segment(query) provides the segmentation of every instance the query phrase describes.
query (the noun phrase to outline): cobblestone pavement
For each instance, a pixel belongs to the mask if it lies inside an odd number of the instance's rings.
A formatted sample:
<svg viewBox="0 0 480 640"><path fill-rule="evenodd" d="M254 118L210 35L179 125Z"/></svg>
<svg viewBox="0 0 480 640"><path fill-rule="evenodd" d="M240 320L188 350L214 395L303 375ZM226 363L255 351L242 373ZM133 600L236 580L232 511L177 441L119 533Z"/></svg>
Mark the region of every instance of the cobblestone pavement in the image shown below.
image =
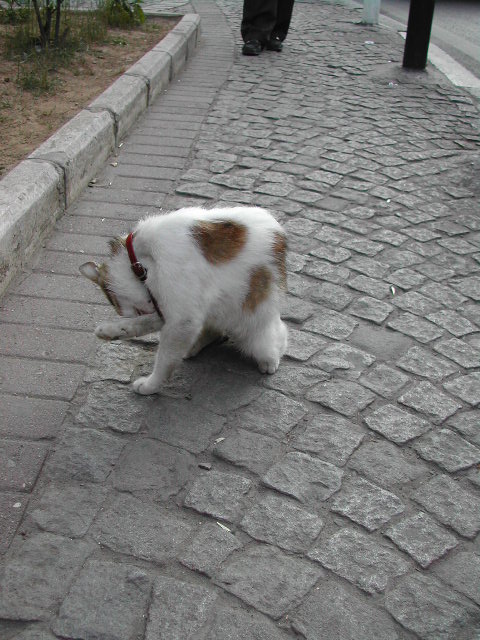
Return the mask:
<svg viewBox="0 0 480 640"><path fill-rule="evenodd" d="M480 623L479 488L480 317L479 146L477 105L434 71L407 74L400 70L403 42L395 32L358 25L360 10L326 2L296 3L291 33L283 53L243 59L239 54L239 2L232 0L194 0L192 5L202 16L203 44L185 72L140 121L96 183L64 217L32 268L1 304L0 502L2 565L0 605L1 640L93 639L98 640L284 640L303 637L309 640L476 639ZM152 365L154 340L106 344L93 340L94 324L112 314L97 291L77 275L78 264L106 253L107 237L126 230L139 216L187 204L259 204L274 210L289 233L289 295L285 315L290 327L290 347L278 373L268 378L224 344L186 362L161 397L137 397L128 386L131 379Z"/></svg>

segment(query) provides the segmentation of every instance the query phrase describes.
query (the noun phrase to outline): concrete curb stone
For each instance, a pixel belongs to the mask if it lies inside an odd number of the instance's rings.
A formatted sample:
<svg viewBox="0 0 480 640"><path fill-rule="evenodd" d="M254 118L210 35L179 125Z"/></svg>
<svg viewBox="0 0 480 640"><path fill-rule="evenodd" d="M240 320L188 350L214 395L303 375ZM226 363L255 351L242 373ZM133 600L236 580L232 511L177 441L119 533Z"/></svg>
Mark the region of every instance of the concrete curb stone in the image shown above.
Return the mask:
<svg viewBox="0 0 480 640"><path fill-rule="evenodd" d="M5 292L13 278L24 266L53 226L91 180L103 167L112 151L144 110L183 68L197 46L200 22L198 14L186 14L165 38L131 67L104 92L36 149L27 159L21 162L0 181L0 297Z"/></svg>

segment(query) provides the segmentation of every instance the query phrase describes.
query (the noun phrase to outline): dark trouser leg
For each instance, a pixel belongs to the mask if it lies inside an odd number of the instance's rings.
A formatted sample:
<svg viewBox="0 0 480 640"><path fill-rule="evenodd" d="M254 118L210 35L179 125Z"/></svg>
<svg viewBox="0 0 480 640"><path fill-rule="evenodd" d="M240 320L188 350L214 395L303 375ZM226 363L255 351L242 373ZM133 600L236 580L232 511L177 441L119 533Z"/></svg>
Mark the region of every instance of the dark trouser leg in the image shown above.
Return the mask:
<svg viewBox="0 0 480 640"><path fill-rule="evenodd" d="M244 0L242 21L241 26L241 34L244 41L251 40L258 40L264 44L268 41L276 23L278 0Z"/></svg>
<svg viewBox="0 0 480 640"><path fill-rule="evenodd" d="M271 33L271 37L278 36L282 42L286 37L288 32L292 15L294 0L278 0L277 5L277 16L276 21Z"/></svg>

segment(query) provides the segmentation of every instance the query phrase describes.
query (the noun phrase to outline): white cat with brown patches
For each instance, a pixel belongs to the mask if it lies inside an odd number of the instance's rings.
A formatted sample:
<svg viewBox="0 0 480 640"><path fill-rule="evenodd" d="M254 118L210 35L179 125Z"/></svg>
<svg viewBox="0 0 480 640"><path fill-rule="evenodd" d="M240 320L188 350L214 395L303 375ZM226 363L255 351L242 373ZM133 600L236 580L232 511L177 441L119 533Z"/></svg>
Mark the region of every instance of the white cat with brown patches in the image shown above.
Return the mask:
<svg viewBox="0 0 480 640"><path fill-rule="evenodd" d="M270 213L250 206L220 209L185 208L171 213L147 218L139 222L133 233L111 241L111 257L101 266L90 261L79 268L82 273L101 287L121 319L100 323L95 332L98 337L109 340L134 337L160 330L159 345L152 373L133 382L134 391L145 395L158 392L184 357L195 355L207 344L221 336L228 336L243 353L255 359L262 373L275 373L287 346L287 328L280 318L280 305L286 286L286 241L283 229Z"/></svg>

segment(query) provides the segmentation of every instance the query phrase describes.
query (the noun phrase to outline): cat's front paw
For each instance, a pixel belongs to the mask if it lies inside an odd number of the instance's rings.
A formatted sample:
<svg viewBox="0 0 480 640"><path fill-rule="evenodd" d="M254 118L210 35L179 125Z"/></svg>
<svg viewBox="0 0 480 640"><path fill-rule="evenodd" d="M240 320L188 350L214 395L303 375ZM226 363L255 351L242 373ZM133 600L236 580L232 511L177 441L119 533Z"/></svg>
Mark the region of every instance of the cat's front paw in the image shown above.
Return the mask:
<svg viewBox="0 0 480 640"><path fill-rule="evenodd" d="M278 370L280 362L279 360L275 360L271 360L258 362L258 367L260 372L263 373L273 374Z"/></svg>
<svg viewBox="0 0 480 640"><path fill-rule="evenodd" d="M132 385L135 392L142 395L150 395L159 392L159 386L157 382L151 376L141 377L134 381Z"/></svg>
<svg viewBox="0 0 480 640"><path fill-rule="evenodd" d="M105 340L112 340L120 338L121 331L120 331L117 323L105 321L98 325L95 330L95 335L99 338Z"/></svg>

